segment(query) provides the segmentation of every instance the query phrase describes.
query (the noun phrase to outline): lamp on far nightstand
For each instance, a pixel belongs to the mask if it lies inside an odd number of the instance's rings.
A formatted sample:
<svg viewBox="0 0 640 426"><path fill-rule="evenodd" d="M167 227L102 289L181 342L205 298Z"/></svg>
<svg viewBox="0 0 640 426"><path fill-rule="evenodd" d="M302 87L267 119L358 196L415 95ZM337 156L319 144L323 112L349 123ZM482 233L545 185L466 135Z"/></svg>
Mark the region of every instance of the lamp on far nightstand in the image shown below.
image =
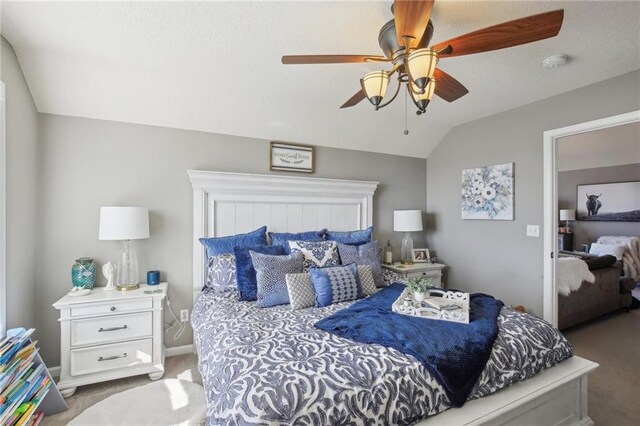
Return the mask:
<svg viewBox="0 0 640 426"><path fill-rule="evenodd" d="M139 286L139 275L137 254L135 250L131 245L131 240L149 238L149 230L148 209L143 207L101 207L100 214L99 240L119 240L123 241L124 245L119 257L117 277L117 289L123 291L137 289Z"/></svg>
<svg viewBox="0 0 640 426"><path fill-rule="evenodd" d="M422 214L421 210L398 210L394 212L393 230L397 232L405 232L405 235L402 240L401 251L401 262L404 264L412 264L413 262L412 258L413 242L411 235L411 232L418 232L423 230L422 221Z"/></svg>
<svg viewBox="0 0 640 426"><path fill-rule="evenodd" d="M565 222L565 227L560 229L560 232L567 233L571 233L569 221L572 221L576 219L575 214L575 210L571 209L561 209L559 214L561 222L563 219Z"/></svg>

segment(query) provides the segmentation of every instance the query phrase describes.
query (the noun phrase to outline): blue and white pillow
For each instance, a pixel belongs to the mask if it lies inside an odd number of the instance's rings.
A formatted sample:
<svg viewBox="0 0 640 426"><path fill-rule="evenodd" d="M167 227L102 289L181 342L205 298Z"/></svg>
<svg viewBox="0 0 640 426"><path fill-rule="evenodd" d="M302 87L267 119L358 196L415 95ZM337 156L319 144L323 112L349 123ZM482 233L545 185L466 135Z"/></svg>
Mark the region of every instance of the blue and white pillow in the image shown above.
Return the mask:
<svg viewBox="0 0 640 426"><path fill-rule="evenodd" d="M358 230L342 232L331 231L327 231L325 236L327 240L335 241L339 243L353 245L360 245L366 243L371 242L372 235L373 229L373 225L364 230Z"/></svg>
<svg viewBox="0 0 640 426"><path fill-rule="evenodd" d="M285 249L281 246L275 246L259 245L257 246L236 247L234 250L236 267L236 278L240 301L253 301L257 300L257 286L256 271L254 267L250 251L271 255L285 255Z"/></svg>
<svg viewBox="0 0 640 426"><path fill-rule="evenodd" d="M281 245L288 250L288 241L324 241L324 236L327 230L323 229L318 231L308 231L297 233L283 233L269 232L268 234L271 240L271 245Z"/></svg>
<svg viewBox="0 0 640 426"><path fill-rule="evenodd" d="M254 251L250 251L253 265L256 271L257 289L257 299L256 306L263 308L290 303L288 293L286 279L287 274L299 273L302 272L303 257L301 253L294 253L284 256L270 255L258 253Z"/></svg>
<svg viewBox="0 0 640 426"><path fill-rule="evenodd" d="M229 253L211 256L208 260L206 283L205 287L217 292L233 291L237 289L236 274L236 267L235 256Z"/></svg>
<svg viewBox="0 0 640 426"><path fill-rule="evenodd" d="M235 247L258 245L267 245L266 232L266 225L254 231L244 234L240 234L223 237L209 238L200 238L199 240L206 248L208 258L218 254L229 253L233 253Z"/></svg>
<svg viewBox="0 0 640 426"><path fill-rule="evenodd" d="M363 296L363 289L359 277L357 267L354 263L350 265L322 268L314 268L308 272L316 294L316 306L321 307L328 306L332 304L362 298Z"/></svg>
<svg viewBox="0 0 640 426"><path fill-rule="evenodd" d="M379 256L379 248L377 240L372 242L358 246L349 245L338 243L338 248L340 259L343 264L349 264L354 263L358 265L369 265L371 268L375 282L377 287L384 287L385 283L383 275L383 269L380 263Z"/></svg>
<svg viewBox="0 0 640 426"><path fill-rule="evenodd" d="M340 260L337 248L337 243L334 241L320 241L316 242L302 241L289 241L288 244L291 253L300 252L303 256L303 271L306 272L312 268L320 268L336 266L340 265Z"/></svg>

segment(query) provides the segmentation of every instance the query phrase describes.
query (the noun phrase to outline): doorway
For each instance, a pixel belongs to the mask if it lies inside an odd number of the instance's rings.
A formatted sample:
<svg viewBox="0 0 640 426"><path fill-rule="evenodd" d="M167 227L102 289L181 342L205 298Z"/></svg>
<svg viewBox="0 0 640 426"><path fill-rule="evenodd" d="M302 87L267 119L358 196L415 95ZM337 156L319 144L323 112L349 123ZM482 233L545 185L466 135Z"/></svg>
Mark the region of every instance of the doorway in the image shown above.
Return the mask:
<svg viewBox="0 0 640 426"><path fill-rule="evenodd" d="M547 131L543 135L543 179L544 218L543 223L544 236L543 240L544 248L543 301L543 318L555 326L558 326L558 302L556 280L556 263L558 248L558 166L557 161L558 143L559 139L579 134L640 121L640 110Z"/></svg>

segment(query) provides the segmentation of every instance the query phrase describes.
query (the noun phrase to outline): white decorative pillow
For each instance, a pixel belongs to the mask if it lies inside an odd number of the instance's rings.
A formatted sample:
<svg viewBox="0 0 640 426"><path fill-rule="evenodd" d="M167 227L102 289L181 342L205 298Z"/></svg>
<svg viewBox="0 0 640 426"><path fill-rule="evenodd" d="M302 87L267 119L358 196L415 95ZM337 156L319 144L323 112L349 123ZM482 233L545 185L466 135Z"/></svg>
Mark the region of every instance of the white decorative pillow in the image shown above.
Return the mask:
<svg viewBox="0 0 640 426"><path fill-rule="evenodd" d="M369 296L376 293L377 289L375 281L373 275L371 266L367 265L357 265L358 273L362 288L365 296Z"/></svg>
<svg viewBox="0 0 640 426"><path fill-rule="evenodd" d="M340 260L337 248L337 243L334 241L320 241L316 242L300 241L288 241L288 243L291 253L298 252L302 253L303 257L303 272L307 272L312 268L320 268L338 266L340 265Z"/></svg>
<svg viewBox="0 0 640 426"><path fill-rule="evenodd" d="M592 243L590 248L589 253L600 256L605 255L610 255L615 256L617 260L621 260L626 248L625 246L611 245L608 244Z"/></svg>
<svg viewBox="0 0 640 426"><path fill-rule="evenodd" d="M295 310L315 306L315 293L314 288L308 273L294 273L290 274L286 274L286 283L290 301L291 309Z"/></svg>
<svg viewBox="0 0 640 426"><path fill-rule="evenodd" d="M227 253L225 254L220 254L209 257L207 273L206 286L217 292L233 291L237 290L235 254Z"/></svg>

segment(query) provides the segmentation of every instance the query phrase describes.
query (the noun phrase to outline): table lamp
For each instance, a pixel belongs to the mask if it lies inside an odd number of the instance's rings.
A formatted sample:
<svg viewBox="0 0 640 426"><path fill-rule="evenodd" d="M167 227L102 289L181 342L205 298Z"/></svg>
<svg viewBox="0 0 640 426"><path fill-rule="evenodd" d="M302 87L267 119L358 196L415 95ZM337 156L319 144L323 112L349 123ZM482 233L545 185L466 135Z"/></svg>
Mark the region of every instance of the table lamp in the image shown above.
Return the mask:
<svg viewBox="0 0 640 426"><path fill-rule="evenodd" d="M401 263L406 264L413 264L412 256L413 246L413 241L411 236L411 232L423 231L422 222L422 214L421 210L398 210L394 212L393 230L397 232L405 232L405 235L402 240L401 249Z"/></svg>
<svg viewBox="0 0 640 426"><path fill-rule="evenodd" d="M571 209L561 209L560 212L560 220L564 220L565 224L564 231L562 229L561 232L567 233L571 233L571 231L569 225L569 221L575 220L575 210Z"/></svg>
<svg viewBox="0 0 640 426"><path fill-rule="evenodd" d="M100 213L99 240L119 240L123 241L123 248L119 255L118 269L117 274L117 289L123 291L133 290L139 288L139 275L137 254L130 240L149 238L149 232L148 209L143 207L101 207Z"/></svg>

